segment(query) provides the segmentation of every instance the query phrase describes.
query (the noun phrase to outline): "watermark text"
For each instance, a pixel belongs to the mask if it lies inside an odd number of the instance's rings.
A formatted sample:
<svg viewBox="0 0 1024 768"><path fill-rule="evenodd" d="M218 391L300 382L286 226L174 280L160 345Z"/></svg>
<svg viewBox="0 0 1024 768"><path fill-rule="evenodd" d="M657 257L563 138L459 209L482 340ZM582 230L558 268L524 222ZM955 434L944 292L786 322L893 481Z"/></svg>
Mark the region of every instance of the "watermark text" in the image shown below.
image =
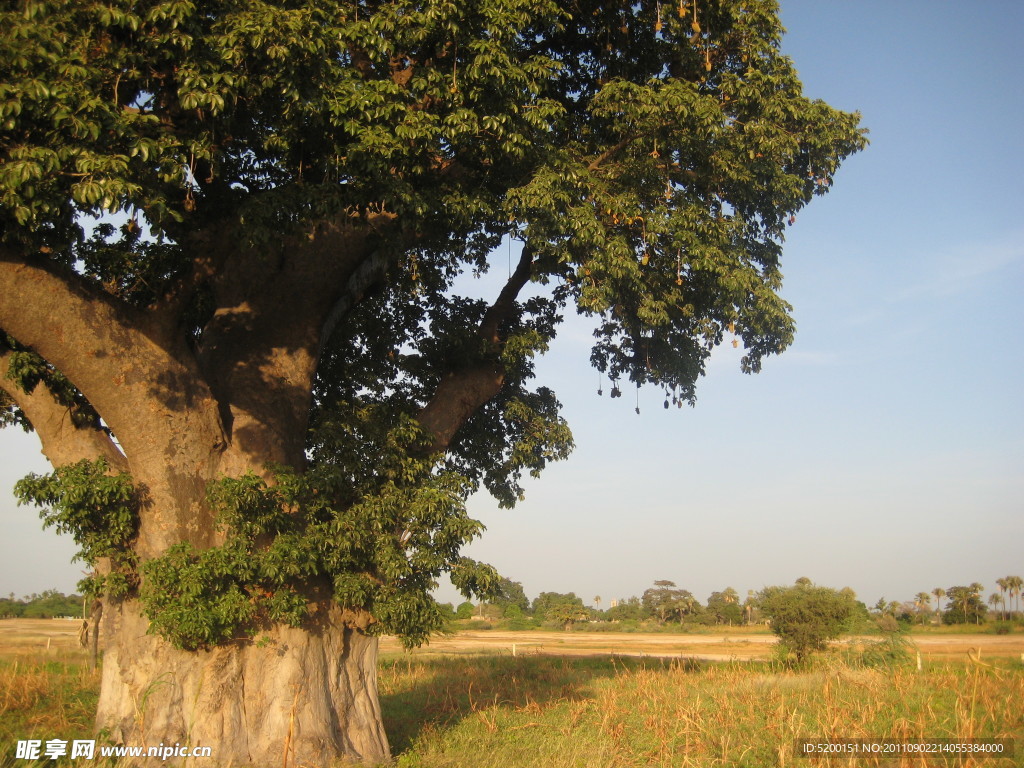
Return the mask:
<svg viewBox="0 0 1024 768"><path fill-rule="evenodd" d="M162 744L148 747L115 745L97 745L95 740L84 740L40 739L38 740L19 740L17 744L15 758L24 760L57 759L61 757L91 760L95 758L151 757L163 760L171 758L212 757L212 747L192 747L178 743L171 745Z"/></svg>

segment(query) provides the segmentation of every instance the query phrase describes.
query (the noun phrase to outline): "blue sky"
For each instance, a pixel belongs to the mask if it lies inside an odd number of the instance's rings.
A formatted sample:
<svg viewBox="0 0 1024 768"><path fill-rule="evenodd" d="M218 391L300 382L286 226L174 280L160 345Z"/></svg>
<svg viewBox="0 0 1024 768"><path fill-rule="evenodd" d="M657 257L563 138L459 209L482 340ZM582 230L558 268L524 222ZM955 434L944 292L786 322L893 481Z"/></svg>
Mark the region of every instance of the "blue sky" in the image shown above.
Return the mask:
<svg viewBox="0 0 1024 768"><path fill-rule="evenodd" d="M577 440L575 454L527 485L527 500L513 511L500 510L484 495L471 500L471 509L490 529L467 553L492 563L534 596L541 591L574 591L588 602L638 595L656 579L670 579L701 597L730 585L741 592L806 576L821 584L852 587L864 601L909 599L919 591L978 581L991 593L999 576L1024 573L1024 407L1021 402L1024 265L1024 148L1024 66L1017 50L1024 14L1021 2L835 2L783 0L784 49L795 61L808 95L862 114L873 145L844 165L829 196L815 200L789 231L784 256L785 296L795 307L798 330L795 345L753 377L739 372L740 350L720 349L699 388L697 408L665 411L658 391L641 391L639 416L633 391L616 400L597 396L598 375L588 368L589 330L574 319L538 367L540 381L556 389ZM82 566L66 564L75 547L40 530L35 510L18 508L1 489L0 594L73 588ZM25 472L47 470L33 438L9 431L0 435L0 488L7 489Z"/></svg>

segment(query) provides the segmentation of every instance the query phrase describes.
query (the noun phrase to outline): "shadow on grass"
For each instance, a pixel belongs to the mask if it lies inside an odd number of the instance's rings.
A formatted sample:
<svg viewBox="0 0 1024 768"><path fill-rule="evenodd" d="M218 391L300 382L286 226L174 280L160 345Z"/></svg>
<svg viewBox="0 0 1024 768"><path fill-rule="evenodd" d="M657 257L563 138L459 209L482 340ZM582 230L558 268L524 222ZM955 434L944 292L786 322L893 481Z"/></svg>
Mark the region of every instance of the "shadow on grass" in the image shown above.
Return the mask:
<svg viewBox="0 0 1024 768"><path fill-rule="evenodd" d="M394 756L398 756L410 748L424 729L446 728L471 713L488 707L499 706L522 710L562 701L577 701L594 698L593 684L595 680L646 669L659 669L677 665L681 662L669 659L598 656L555 656L551 655L507 656L467 655L436 657L395 657L381 661L379 671L379 691L384 723ZM684 668L695 670L702 668L699 663L687 661Z"/></svg>

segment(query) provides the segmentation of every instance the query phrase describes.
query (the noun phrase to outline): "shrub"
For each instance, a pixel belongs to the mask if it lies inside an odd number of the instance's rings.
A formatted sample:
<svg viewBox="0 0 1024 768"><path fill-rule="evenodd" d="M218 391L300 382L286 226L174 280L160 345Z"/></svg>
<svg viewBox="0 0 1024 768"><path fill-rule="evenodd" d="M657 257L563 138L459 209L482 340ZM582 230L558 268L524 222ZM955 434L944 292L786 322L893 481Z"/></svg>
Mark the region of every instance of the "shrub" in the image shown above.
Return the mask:
<svg viewBox="0 0 1024 768"><path fill-rule="evenodd" d="M911 664L913 660L913 645L902 632L886 632L882 640L868 644L861 654L860 662L864 667L885 668L892 668Z"/></svg>
<svg viewBox="0 0 1024 768"><path fill-rule="evenodd" d="M839 637L854 608L854 600L848 595L829 588L806 583L799 583L791 587L769 587L761 592L759 600L762 611L768 616L772 630L779 638L782 649L795 655L798 664L804 662L810 653L826 649L828 641Z"/></svg>

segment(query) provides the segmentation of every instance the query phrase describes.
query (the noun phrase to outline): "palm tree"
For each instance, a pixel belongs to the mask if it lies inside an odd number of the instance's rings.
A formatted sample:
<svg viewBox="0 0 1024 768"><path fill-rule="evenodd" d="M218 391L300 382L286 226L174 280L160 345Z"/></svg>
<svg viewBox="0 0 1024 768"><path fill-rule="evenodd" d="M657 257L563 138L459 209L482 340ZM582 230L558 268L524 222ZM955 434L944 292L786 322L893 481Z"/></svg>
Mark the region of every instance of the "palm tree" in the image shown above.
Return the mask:
<svg viewBox="0 0 1024 768"><path fill-rule="evenodd" d="M936 610L940 615L942 610L941 606L941 602L942 598L946 596L946 590L940 587L936 587L938 588L933 589L931 594L935 595L937 602L937 606Z"/></svg>
<svg viewBox="0 0 1024 768"><path fill-rule="evenodd" d="M930 606L930 595L926 592L919 592L915 597L914 604L918 612L919 620L921 619L921 615L926 606Z"/></svg>
<svg viewBox="0 0 1024 768"><path fill-rule="evenodd" d="M1024 586L1024 580L1019 576L1008 576L1006 579L1009 593L1014 602L1014 612L1019 611L1019 606L1018 599Z"/></svg>
<svg viewBox="0 0 1024 768"><path fill-rule="evenodd" d="M1000 603L1002 598L1000 593L992 593L989 598L988 601L990 605L994 610Z"/></svg>
<svg viewBox="0 0 1024 768"><path fill-rule="evenodd" d="M594 601L596 609L600 611L601 598L602 597L598 595L594 597Z"/></svg>
<svg viewBox="0 0 1024 768"><path fill-rule="evenodd" d="M1001 618L1006 619L1006 606L1005 593L1008 586L1007 577L995 579L999 590L1000 598L1002 605L1002 613Z"/></svg>
<svg viewBox="0 0 1024 768"><path fill-rule="evenodd" d="M950 597L954 607L959 607L963 610L964 623L968 623L969 619L967 610L970 603L970 599L972 592L971 587L959 587L955 588L951 588Z"/></svg>
<svg viewBox="0 0 1024 768"><path fill-rule="evenodd" d="M726 587L721 594L722 600L728 605L734 604L738 603L738 593L731 587ZM728 622L731 627L731 617Z"/></svg>
<svg viewBox="0 0 1024 768"><path fill-rule="evenodd" d="M970 593L975 597L980 600L981 593L983 592L984 586L977 582L973 582L969 587ZM980 624L980 616L976 614L976 624Z"/></svg>

